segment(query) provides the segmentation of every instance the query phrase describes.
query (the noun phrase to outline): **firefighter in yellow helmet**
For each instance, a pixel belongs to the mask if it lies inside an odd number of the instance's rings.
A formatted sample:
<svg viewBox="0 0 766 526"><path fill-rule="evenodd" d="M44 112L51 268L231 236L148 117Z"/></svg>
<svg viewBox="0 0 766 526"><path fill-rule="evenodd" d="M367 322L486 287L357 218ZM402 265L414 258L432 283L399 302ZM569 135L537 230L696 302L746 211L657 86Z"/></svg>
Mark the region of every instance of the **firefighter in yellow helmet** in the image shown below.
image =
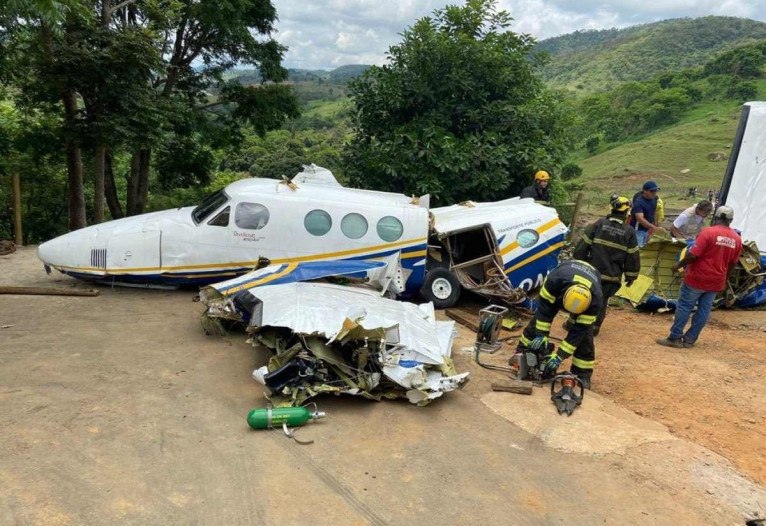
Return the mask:
<svg viewBox="0 0 766 526"><path fill-rule="evenodd" d="M548 274L539 292L538 305L534 315L520 337L516 352L516 361L529 350L544 354L544 365L543 378L552 378L563 361L572 356L570 372L578 377L586 388L590 388L591 378L595 362L595 350L593 334L593 327L603 303L600 272L588 263L577 260L568 260L560 264ZM557 313L562 309L569 313L572 324L566 336L557 349L548 354L548 338L552 323Z"/></svg>
<svg viewBox="0 0 766 526"><path fill-rule="evenodd" d="M548 172L540 169L534 176L534 184L523 189L520 195L521 198L531 197L536 201L540 201L546 203L550 203L549 186L550 176Z"/></svg>
<svg viewBox="0 0 766 526"><path fill-rule="evenodd" d="M626 219L630 209L630 199L615 194L610 200L611 210L609 215L598 220L586 228L572 255L574 259L585 261L591 264L601 273L603 300L603 305L594 327L594 336L598 334L606 313L608 300L620 289L623 277L628 287L638 276L640 268L640 255L635 230L626 224Z"/></svg>

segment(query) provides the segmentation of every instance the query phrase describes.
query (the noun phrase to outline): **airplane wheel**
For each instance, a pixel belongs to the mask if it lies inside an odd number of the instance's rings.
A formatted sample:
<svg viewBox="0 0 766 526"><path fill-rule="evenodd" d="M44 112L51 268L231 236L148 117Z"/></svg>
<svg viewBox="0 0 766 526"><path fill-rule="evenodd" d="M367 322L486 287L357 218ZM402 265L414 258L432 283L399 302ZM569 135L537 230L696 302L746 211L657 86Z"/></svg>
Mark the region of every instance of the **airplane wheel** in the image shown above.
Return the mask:
<svg viewBox="0 0 766 526"><path fill-rule="evenodd" d="M457 302L459 298L461 290L460 284L456 276L448 270L443 268L435 268L427 271L425 282L421 290L421 295L428 301L433 302L435 308L440 309L448 308L454 306Z"/></svg>

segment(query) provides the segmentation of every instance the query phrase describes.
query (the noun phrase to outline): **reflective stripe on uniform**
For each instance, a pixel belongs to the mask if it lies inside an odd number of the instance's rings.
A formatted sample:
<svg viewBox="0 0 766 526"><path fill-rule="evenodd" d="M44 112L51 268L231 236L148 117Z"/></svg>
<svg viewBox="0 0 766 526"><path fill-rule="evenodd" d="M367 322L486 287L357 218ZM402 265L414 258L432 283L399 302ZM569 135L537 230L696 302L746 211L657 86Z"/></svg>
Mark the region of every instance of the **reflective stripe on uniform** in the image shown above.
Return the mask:
<svg viewBox="0 0 766 526"><path fill-rule="evenodd" d="M592 287L593 283L588 279L579 275L574 275L573 277L573 281L575 282L583 285L590 289Z"/></svg>
<svg viewBox="0 0 766 526"><path fill-rule="evenodd" d="M629 251L628 247L624 245L620 245L620 244L609 241L602 239L598 238L594 239L594 243L624 251Z"/></svg>
<svg viewBox="0 0 766 526"><path fill-rule="evenodd" d="M532 341L528 338L523 335L525 334L521 334L519 338L520 343L525 346L528 346L531 342Z"/></svg>
<svg viewBox="0 0 766 526"><path fill-rule="evenodd" d="M547 291L547 290L544 285L540 290L539 296L551 303L555 303L556 300L554 296Z"/></svg>
<svg viewBox="0 0 766 526"><path fill-rule="evenodd" d="M570 343L565 340L563 340L560 344L559 348L559 352L567 353L566 354L567 356L572 355L576 349L576 347Z"/></svg>
<svg viewBox="0 0 766 526"><path fill-rule="evenodd" d="M624 273L626 277L634 277L634 278L638 277L639 273L637 272L626 272Z"/></svg>
<svg viewBox="0 0 766 526"><path fill-rule="evenodd" d="M602 273L602 281L620 283L622 278L618 277L603 275Z"/></svg>
<svg viewBox="0 0 766 526"><path fill-rule="evenodd" d="M585 314L578 316L575 321L577 323L585 325L590 325L596 322L597 316L591 315L583 315Z"/></svg>
<svg viewBox="0 0 766 526"><path fill-rule="evenodd" d="M583 242L584 242L589 245L592 245L593 241L589 238L587 236L583 236L585 237L581 238Z"/></svg>
<svg viewBox="0 0 766 526"><path fill-rule="evenodd" d="M545 322L541 320L537 319L535 325L536 330L540 331L549 332L551 328L551 323L549 322Z"/></svg>
<svg viewBox="0 0 766 526"><path fill-rule="evenodd" d="M576 367L580 369L590 370L594 369L595 364L595 360L585 360L574 357L572 359L572 366Z"/></svg>
<svg viewBox="0 0 766 526"><path fill-rule="evenodd" d="M627 253L631 254L634 253L638 252L640 249L640 247L639 246L635 246L637 247L629 248L627 249Z"/></svg>

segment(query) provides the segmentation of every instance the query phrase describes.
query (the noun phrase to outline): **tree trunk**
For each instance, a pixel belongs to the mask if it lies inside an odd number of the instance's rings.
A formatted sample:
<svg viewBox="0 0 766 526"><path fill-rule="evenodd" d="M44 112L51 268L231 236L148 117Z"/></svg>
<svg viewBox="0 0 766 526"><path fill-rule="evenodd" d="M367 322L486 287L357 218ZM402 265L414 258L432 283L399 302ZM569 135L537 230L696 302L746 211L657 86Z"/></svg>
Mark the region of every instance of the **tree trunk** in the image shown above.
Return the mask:
<svg viewBox="0 0 766 526"><path fill-rule="evenodd" d="M67 166L68 200L69 218L69 231L86 227L85 201L81 152L79 145L70 136L65 139ZM72 126L75 120L77 109L75 94L67 89L62 95L65 113L65 126Z"/></svg>
<svg viewBox="0 0 766 526"><path fill-rule="evenodd" d="M104 184L106 201L113 219L118 219L123 217L123 213L117 192L113 170L111 153L107 150L104 157Z"/></svg>
<svg viewBox="0 0 766 526"><path fill-rule="evenodd" d="M139 164L139 152L137 151L132 154L131 161L130 171L127 182L127 190L126 215L131 216L136 214L136 204L138 197Z"/></svg>
<svg viewBox="0 0 766 526"><path fill-rule="evenodd" d="M100 143L95 146L94 171L94 199L93 222L95 224L103 222L104 218L105 182L105 164L106 146Z"/></svg>
<svg viewBox="0 0 766 526"><path fill-rule="evenodd" d="M68 136L65 140L67 171L68 212L69 218L68 225L70 230L75 230L86 226L85 200L84 191L81 151L79 146L74 139ZM77 115L76 93L66 86L56 85L61 93L61 97L64 108L64 126L72 134ZM53 65L54 57L53 32L48 24L42 23L40 27L41 39L49 65Z"/></svg>
<svg viewBox="0 0 766 526"><path fill-rule="evenodd" d="M144 212L148 196L150 168L151 152L151 148L144 148L139 151L139 174L135 214L140 214Z"/></svg>

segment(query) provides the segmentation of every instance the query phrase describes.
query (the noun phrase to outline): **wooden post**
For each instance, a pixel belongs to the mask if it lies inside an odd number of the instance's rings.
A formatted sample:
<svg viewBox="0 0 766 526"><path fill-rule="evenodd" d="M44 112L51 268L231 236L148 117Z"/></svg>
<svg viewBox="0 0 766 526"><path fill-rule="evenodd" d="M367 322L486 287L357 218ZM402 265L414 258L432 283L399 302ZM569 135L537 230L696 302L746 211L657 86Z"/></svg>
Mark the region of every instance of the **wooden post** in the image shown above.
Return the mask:
<svg viewBox="0 0 766 526"><path fill-rule="evenodd" d="M23 246L22 216L21 207L21 194L19 173L15 172L12 174L14 201L14 220L15 242L17 246Z"/></svg>
<svg viewBox="0 0 766 526"><path fill-rule="evenodd" d="M516 393L518 394L531 395L533 390L532 385L528 382L514 380L501 382L492 382L491 387L493 391L499 391Z"/></svg>
<svg viewBox="0 0 766 526"><path fill-rule="evenodd" d="M0 295L43 295L66 296L83 296L92 297L99 296L100 291L95 289L79 289L73 288L69 289L37 287L10 286L0 285Z"/></svg>
<svg viewBox="0 0 766 526"><path fill-rule="evenodd" d="M574 241L576 224L581 208L584 196L584 192L578 192L575 203L574 209L570 226L570 233L569 235L570 241Z"/></svg>

